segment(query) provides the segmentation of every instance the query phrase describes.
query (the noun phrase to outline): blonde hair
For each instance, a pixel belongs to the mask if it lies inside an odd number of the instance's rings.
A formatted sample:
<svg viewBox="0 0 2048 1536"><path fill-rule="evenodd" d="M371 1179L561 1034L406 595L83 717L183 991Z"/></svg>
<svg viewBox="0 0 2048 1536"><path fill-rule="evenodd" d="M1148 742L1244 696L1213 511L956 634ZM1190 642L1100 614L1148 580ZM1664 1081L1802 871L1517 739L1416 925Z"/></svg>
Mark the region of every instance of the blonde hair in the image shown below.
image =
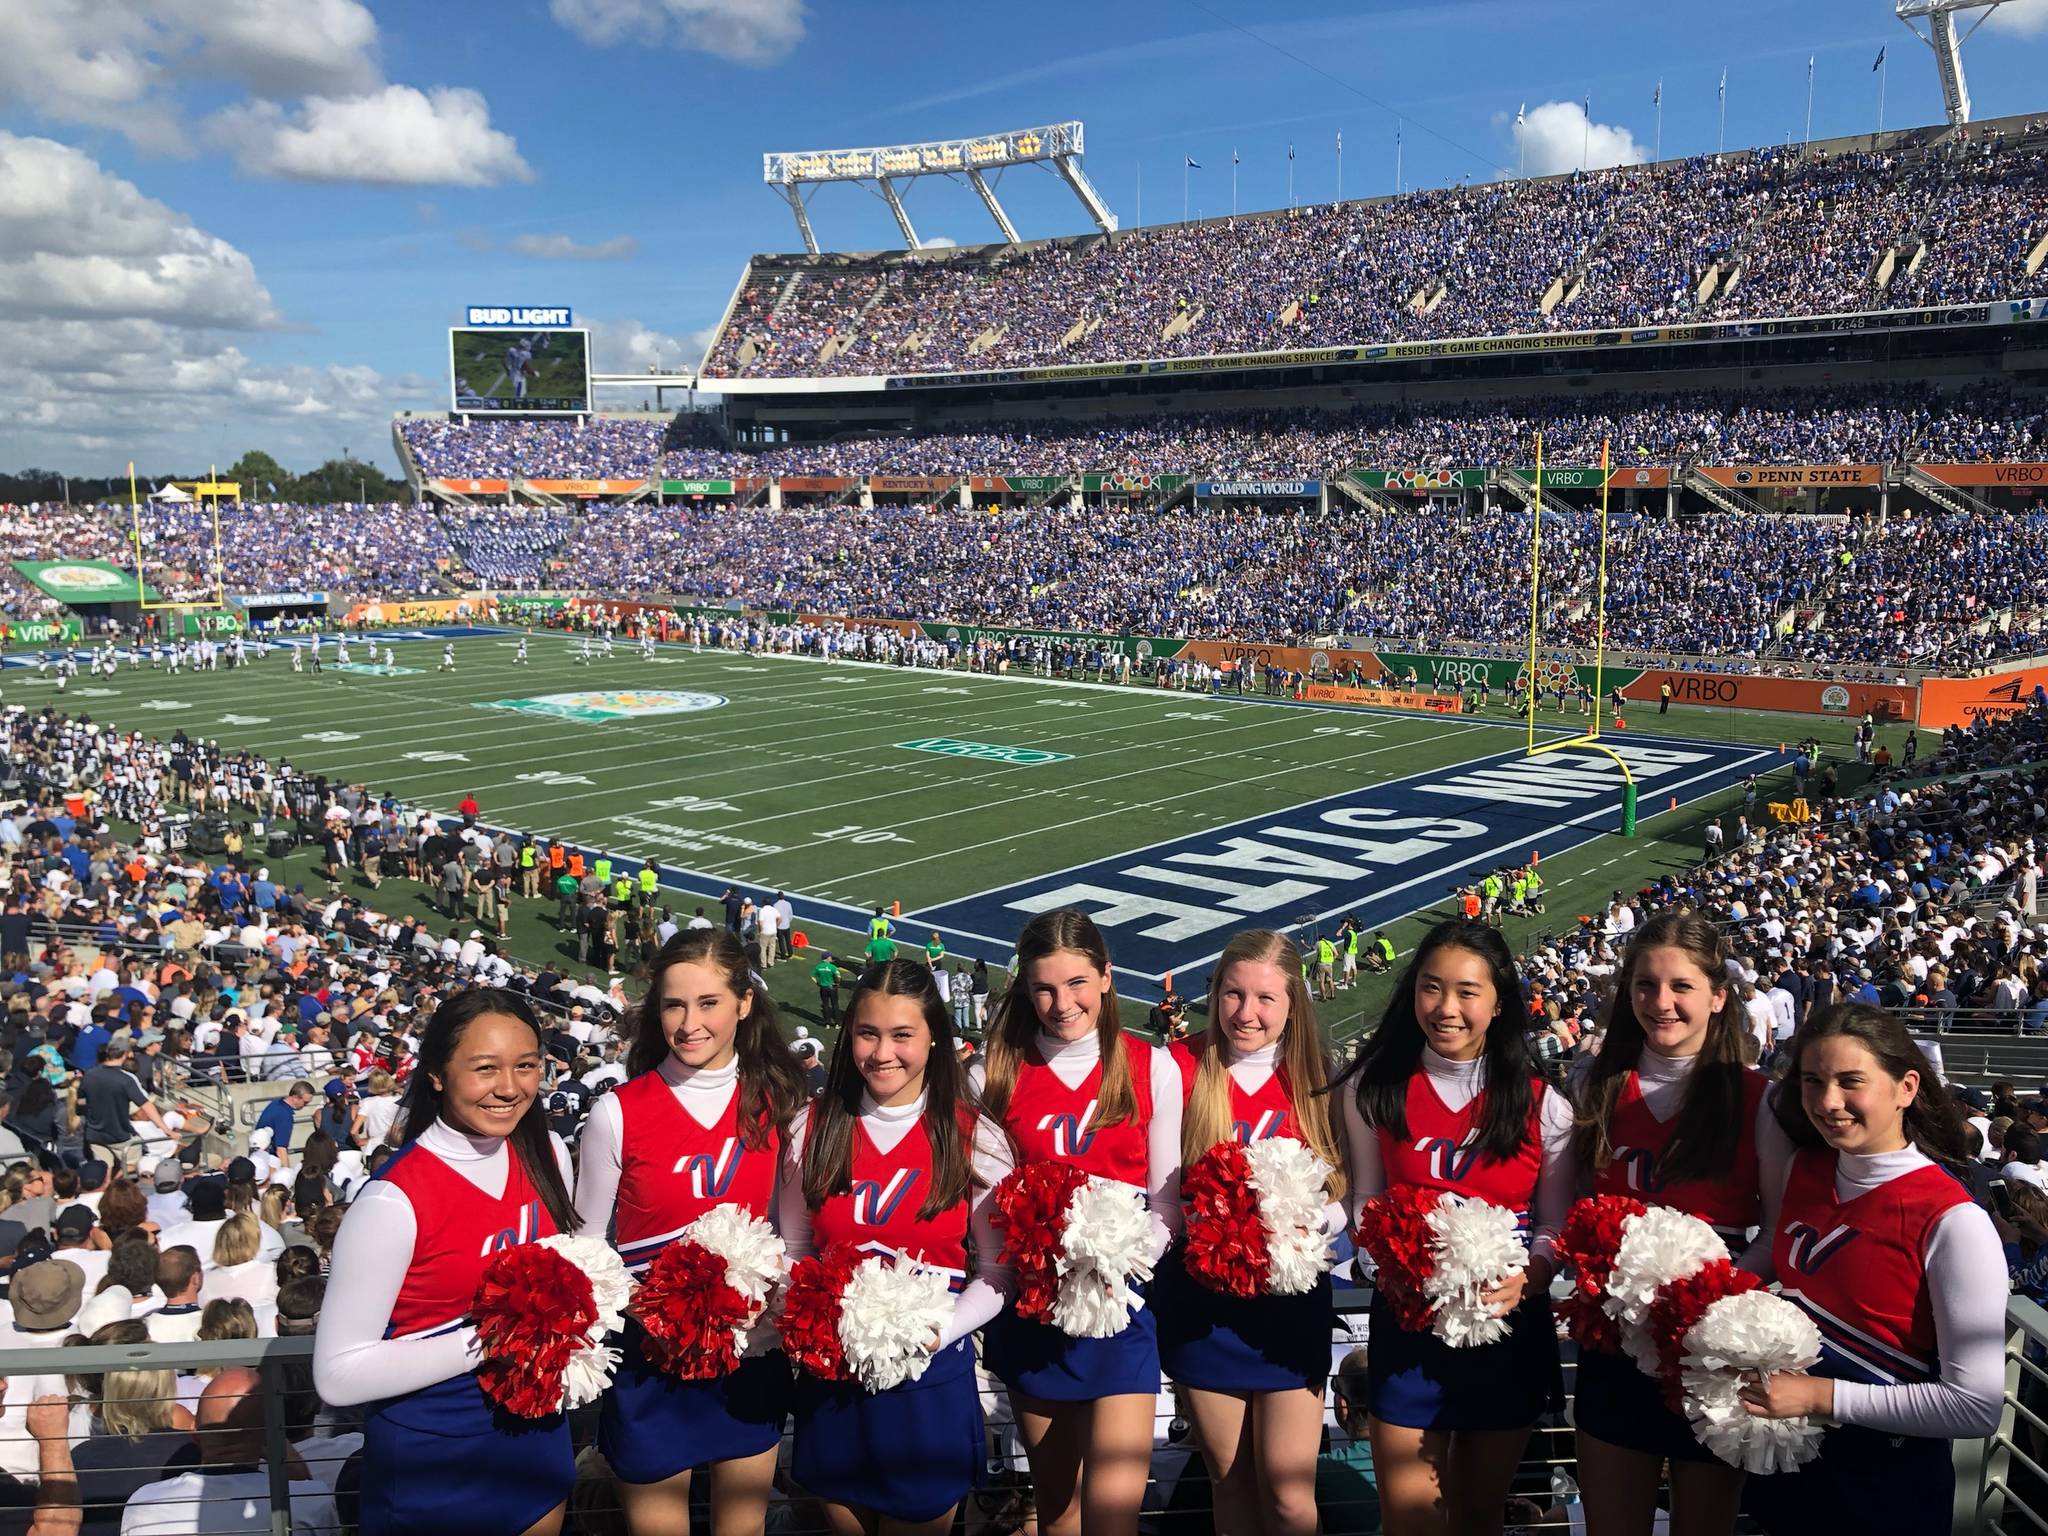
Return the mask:
<svg viewBox="0 0 2048 1536"><path fill-rule="evenodd" d="M213 1262L218 1266L229 1267L247 1263L256 1258L261 1246L260 1226L254 1217L246 1214L237 1214L226 1219L216 1235L212 1251Z"/></svg>
<svg viewBox="0 0 2048 1536"><path fill-rule="evenodd" d="M273 1184L265 1188L260 1201L260 1219L263 1224L274 1229L282 1225L287 1215L289 1199L288 1192L281 1186Z"/></svg>
<svg viewBox="0 0 2048 1536"><path fill-rule="evenodd" d="M198 1341L253 1340L258 1336L256 1317L251 1303L241 1298L217 1298L205 1304L198 1333ZM208 1365L195 1368L194 1374L204 1378L210 1378L226 1367L221 1365Z"/></svg>
<svg viewBox="0 0 2048 1536"><path fill-rule="evenodd" d="M67 1384L73 1398L94 1403L100 1424L108 1435L135 1439L156 1431L174 1429L177 1401L175 1373L168 1369L121 1369L99 1374L67 1375ZM88 1338L74 1334L65 1341L67 1345L130 1346L148 1343L148 1329L141 1319L123 1319L103 1325Z"/></svg>
<svg viewBox="0 0 2048 1536"><path fill-rule="evenodd" d="M1328 1184L1330 1199L1341 1198L1345 1188L1343 1160L1329 1110L1327 1051L1310 992L1302 974L1302 956L1290 939L1272 930L1248 930L1233 937L1212 972L1207 1008L1210 1027L1188 1043L1196 1057L1196 1071L1183 1121L1183 1164L1189 1164L1233 1136L1231 1082L1221 1047L1219 995L1230 967L1240 963L1273 965L1285 976L1288 995L1287 1019L1275 1065L1288 1092L1299 1139L1333 1169Z"/></svg>

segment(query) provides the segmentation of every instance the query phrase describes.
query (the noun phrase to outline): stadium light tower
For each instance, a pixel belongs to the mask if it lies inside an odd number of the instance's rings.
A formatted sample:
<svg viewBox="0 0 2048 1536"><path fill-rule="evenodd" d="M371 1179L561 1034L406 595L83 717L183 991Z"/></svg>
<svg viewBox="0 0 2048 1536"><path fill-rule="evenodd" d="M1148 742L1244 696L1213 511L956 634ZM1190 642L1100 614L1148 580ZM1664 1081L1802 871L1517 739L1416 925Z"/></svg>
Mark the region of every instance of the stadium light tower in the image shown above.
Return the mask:
<svg viewBox="0 0 2048 1536"><path fill-rule="evenodd" d="M1083 123L1069 122L972 138L865 149L764 153L764 181L788 201L807 252L821 254L809 217L805 189L829 182L872 183L887 204L910 250L923 248L899 193L898 182L922 176L965 177L986 206L1007 244L1019 243L1018 234L986 175L1012 165L1049 164L1069 186L1099 231L1113 233L1119 223L1082 171Z"/></svg>
<svg viewBox="0 0 2048 1536"><path fill-rule="evenodd" d="M1894 14L1930 48L1936 59L1948 122L1952 127L1969 123L1971 106L1961 56L1961 45L2004 0L1897 0ZM1955 19L1958 12L1981 11L1961 36L1957 35ZM1924 33L1917 23L1925 18L1929 29Z"/></svg>

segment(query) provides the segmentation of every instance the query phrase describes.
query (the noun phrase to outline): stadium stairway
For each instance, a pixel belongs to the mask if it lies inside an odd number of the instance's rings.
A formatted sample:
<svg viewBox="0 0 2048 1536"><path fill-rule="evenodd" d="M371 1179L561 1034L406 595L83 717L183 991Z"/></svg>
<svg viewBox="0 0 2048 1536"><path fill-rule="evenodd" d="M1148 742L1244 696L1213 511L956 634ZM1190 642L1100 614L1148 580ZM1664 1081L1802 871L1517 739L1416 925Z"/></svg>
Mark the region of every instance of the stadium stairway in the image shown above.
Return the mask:
<svg viewBox="0 0 2048 1536"><path fill-rule="evenodd" d="M1938 507L1956 514L2002 517L2006 514L1988 502L1961 489L1947 485L1933 477L1917 464L1907 464L1904 478L1908 486Z"/></svg>
<svg viewBox="0 0 2048 1536"><path fill-rule="evenodd" d="M1696 465L1687 464L1681 471L1680 479L1683 487L1723 511L1739 515L1765 517L1772 515L1761 503L1739 491L1718 484L1704 475Z"/></svg>
<svg viewBox="0 0 2048 1536"><path fill-rule="evenodd" d="M1386 492L1362 486L1346 475L1340 475L1325 482L1329 489L1367 510L1400 516L1413 510L1412 504L1405 506Z"/></svg>

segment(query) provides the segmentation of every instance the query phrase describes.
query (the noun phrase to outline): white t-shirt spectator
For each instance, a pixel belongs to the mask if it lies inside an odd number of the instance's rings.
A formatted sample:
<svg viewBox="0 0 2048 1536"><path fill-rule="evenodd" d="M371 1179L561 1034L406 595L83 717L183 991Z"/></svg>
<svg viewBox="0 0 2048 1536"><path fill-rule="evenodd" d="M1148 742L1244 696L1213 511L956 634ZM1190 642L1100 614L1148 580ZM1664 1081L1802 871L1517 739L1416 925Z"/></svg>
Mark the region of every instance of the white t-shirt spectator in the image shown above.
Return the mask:
<svg viewBox="0 0 2048 1536"><path fill-rule="evenodd" d="M2048 1170L2040 1163L2023 1163L2010 1160L1999 1169L1999 1177L2009 1181L2025 1182L2037 1188L2048 1190Z"/></svg>
<svg viewBox="0 0 2048 1536"><path fill-rule="evenodd" d="M272 1529L268 1472L256 1471L189 1472L146 1485L128 1499L120 1525L121 1536L192 1536L196 1533L268 1532ZM329 1536L340 1524L334 1499L326 1484L294 1480L288 1484L291 1532L296 1536Z"/></svg>

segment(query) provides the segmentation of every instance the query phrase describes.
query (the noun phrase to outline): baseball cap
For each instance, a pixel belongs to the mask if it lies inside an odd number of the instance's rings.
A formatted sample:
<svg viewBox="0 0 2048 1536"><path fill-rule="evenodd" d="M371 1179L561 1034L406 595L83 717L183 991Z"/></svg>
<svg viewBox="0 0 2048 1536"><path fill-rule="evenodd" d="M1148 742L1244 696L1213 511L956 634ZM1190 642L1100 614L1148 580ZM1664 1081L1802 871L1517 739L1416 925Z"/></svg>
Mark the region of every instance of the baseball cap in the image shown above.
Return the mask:
<svg viewBox="0 0 2048 1536"><path fill-rule="evenodd" d="M70 1323L77 1314L84 1293L85 1275L78 1265L59 1259L42 1259L15 1273L9 1288L9 1302L16 1324L25 1329L53 1329Z"/></svg>
<svg viewBox="0 0 2048 1536"><path fill-rule="evenodd" d="M176 1191L183 1183L184 1167L176 1158L167 1157L158 1161L154 1167L152 1179L154 1188L160 1192Z"/></svg>
<svg viewBox="0 0 2048 1536"><path fill-rule="evenodd" d="M81 1189L88 1192L99 1189L105 1185L112 1171L106 1162L96 1158L83 1161L77 1169Z"/></svg>
<svg viewBox="0 0 2048 1536"><path fill-rule="evenodd" d="M80 1241L89 1236L96 1223L92 1210L84 1206L74 1204L61 1211L55 1220L55 1230L58 1236L68 1241Z"/></svg>
<svg viewBox="0 0 2048 1536"><path fill-rule="evenodd" d="M338 1099L347 1096L351 1090L351 1086L345 1079L336 1077L329 1080L324 1086L324 1092L330 1098Z"/></svg>
<svg viewBox="0 0 2048 1536"><path fill-rule="evenodd" d="M254 1182L256 1175L255 1165L249 1158L238 1156L227 1163L225 1171L227 1179L231 1182Z"/></svg>

